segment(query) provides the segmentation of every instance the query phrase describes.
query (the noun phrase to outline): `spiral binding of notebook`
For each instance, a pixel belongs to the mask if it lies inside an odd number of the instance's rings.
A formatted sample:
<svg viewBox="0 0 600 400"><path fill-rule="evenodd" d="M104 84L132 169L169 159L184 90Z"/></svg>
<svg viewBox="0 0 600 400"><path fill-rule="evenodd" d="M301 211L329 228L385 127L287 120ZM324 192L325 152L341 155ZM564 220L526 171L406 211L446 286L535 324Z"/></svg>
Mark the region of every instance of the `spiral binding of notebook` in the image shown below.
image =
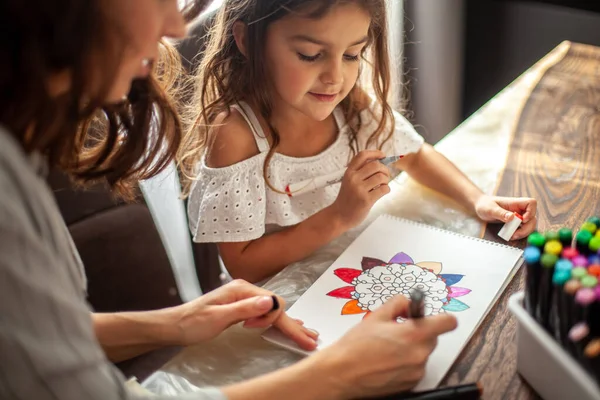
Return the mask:
<svg viewBox="0 0 600 400"><path fill-rule="evenodd" d="M516 250L516 251L522 251L518 248L504 243L494 242L489 240L477 237L465 235L464 234L438 227L422 222L415 221L399 217L393 216L385 213L382 217L421 227L429 229L435 231L442 232L445 234L452 235L463 238L468 239L473 241L485 243L493 246Z"/></svg>

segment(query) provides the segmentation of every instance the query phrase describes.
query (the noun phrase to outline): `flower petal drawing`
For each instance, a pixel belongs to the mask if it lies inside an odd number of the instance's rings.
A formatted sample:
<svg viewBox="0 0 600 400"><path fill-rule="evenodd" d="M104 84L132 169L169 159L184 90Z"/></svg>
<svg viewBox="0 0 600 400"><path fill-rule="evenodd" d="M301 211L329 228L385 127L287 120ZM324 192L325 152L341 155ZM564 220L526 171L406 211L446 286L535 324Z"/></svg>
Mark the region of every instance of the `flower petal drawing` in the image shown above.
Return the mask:
<svg viewBox="0 0 600 400"><path fill-rule="evenodd" d="M459 300L455 299L456 298L451 298L449 302L441 308L445 309L443 310L454 312L458 312L463 311L469 309L469 306Z"/></svg>
<svg viewBox="0 0 600 400"><path fill-rule="evenodd" d="M470 293L471 289L464 288L451 286L451 287L447 288L449 289L449 293L448 297L452 298L461 297Z"/></svg>
<svg viewBox="0 0 600 400"><path fill-rule="evenodd" d="M377 266L383 266L387 264L386 262L375 258L363 257L361 263L362 269L365 271Z"/></svg>
<svg viewBox="0 0 600 400"><path fill-rule="evenodd" d="M465 275L457 274L439 274L440 277L445 280L447 286L450 286L455 284L459 282L464 276Z"/></svg>
<svg viewBox="0 0 600 400"><path fill-rule="evenodd" d="M389 264L414 264L413 260L410 256L403 252L400 252L395 255L389 262Z"/></svg>
<svg viewBox="0 0 600 400"><path fill-rule="evenodd" d="M433 272L435 274L440 274L442 270L442 263L440 262L420 262L416 264L414 265L416 265L429 270Z"/></svg>
<svg viewBox="0 0 600 400"><path fill-rule="evenodd" d="M345 304L342 309L342 315L346 315L357 314L365 313L368 311L361 309L358 305L358 300L351 300L346 303Z"/></svg>
<svg viewBox="0 0 600 400"><path fill-rule="evenodd" d="M418 288L425 293L425 315L434 315L446 312L458 312L470 309L468 305L455 298L470 294L472 289L451 286L461 281L464 275L460 274L442 274L442 262L426 261L415 263L407 253L399 252L387 263L377 258L365 257L361 258L361 269L345 268L340 268L333 270L336 276L348 284L330 291L327 296L345 300L341 311L341 315L351 315L364 314L363 319L367 317L373 312L394 296L401 295L408 297L414 288Z"/></svg>
<svg viewBox="0 0 600 400"><path fill-rule="evenodd" d="M343 287L330 291L327 295L327 296L346 299L352 299L352 293L355 289L355 287L353 286L345 286L347 287Z"/></svg>
<svg viewBox="0 0 600 400"><path fill-rule="evenodd" d="M335 272L333 273L345 282L349 284L351 284L354 279L360 275L363 271L357 269L345 268L339 268L334 271Z"/></svg>

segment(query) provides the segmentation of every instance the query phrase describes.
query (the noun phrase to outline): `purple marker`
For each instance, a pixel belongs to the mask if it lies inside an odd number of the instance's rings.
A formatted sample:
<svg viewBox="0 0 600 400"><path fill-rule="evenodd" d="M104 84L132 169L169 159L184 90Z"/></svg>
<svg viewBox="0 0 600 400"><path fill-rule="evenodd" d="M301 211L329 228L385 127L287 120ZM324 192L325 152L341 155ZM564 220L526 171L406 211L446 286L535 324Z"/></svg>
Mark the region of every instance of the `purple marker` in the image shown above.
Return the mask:
<svg viewBox="0 0 600 400"><path fill-rule="evenodd" d="M589 255L588 261L588 265L599 264L600 264L600 256L599 256L595 254L590 256Z"/></svg>
<svg viewBox="0 0 600 400"><path fill-rule="evenodd" d="M582 255L578 255L572 259L572 264L573 262L574 267L580 266L581 267L587 267L588 265L588 261L586 257Z"/></svg>

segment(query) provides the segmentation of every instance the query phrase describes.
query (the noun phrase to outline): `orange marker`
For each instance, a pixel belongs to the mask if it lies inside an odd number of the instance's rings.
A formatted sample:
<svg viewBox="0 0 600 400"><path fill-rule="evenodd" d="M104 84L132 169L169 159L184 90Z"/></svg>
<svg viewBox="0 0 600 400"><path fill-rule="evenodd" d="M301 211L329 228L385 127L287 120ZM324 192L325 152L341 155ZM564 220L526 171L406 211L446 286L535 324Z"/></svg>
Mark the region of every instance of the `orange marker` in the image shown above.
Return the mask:
<svg viewBox="0 0 600 400"><path fill-rule="evenodd" d="M600 265L598 264L593 264L588 267L588 274L598 277L600 277Z"/></svg>

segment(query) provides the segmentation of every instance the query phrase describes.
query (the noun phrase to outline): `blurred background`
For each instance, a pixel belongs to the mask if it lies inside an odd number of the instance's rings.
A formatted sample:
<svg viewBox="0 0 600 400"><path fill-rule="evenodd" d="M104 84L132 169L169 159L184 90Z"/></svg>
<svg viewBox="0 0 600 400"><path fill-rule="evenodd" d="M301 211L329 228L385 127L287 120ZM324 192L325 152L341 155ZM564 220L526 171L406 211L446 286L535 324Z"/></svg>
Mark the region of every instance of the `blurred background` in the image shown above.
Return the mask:
<svg viewBox="0 0 600 400"><path fill-rule="evenodd" d="M434 144L537 61L564 40L596 45L600 45L600 1L540 0L535 1L519 0L406 0L397 2L402 4L406 39L404 46L405 63L404 68L410 102L408 108L414 112L413 121L428 141Z"/></svg>
<svg viewBox="0 0 600 400"><path fill-rule="evenodd" d="M600 46L600 1L594 0L388 0L390 27L390 44L396 67L396 82L403 82L403 91L398 90L396 100L408 101L405 105L411 120L430 143L437 142L528 68L564 40ZM224 0L215 0L207 13L214 12Z"/></svg>

